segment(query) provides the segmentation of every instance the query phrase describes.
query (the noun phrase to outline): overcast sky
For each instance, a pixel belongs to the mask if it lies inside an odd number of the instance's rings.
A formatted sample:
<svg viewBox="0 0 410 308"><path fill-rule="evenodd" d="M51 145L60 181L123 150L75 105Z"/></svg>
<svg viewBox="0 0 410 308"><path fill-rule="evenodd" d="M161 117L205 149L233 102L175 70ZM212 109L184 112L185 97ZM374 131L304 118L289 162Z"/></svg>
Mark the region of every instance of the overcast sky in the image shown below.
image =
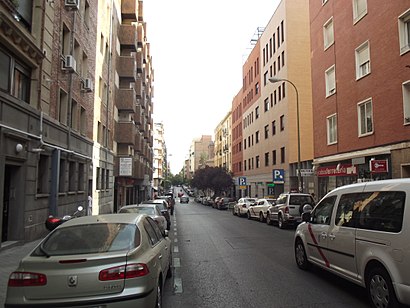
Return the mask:
<svg viewBox="0 0 410 308"><path fill-rule="evenodd" d="M154 122L163 122L165 131L165 140L172 173L176 174L182 169L184 161L187 157L192 140L203 135L214 135L214 130L218 124L230 110L233 98L242 87L242 65L253 46L250 43L258 27L266 27L280 0L255 0L249 1L227 0L144 0L144 19L147 24L147 39L151 46L151 54L153 58L154 78Z"/></svg>

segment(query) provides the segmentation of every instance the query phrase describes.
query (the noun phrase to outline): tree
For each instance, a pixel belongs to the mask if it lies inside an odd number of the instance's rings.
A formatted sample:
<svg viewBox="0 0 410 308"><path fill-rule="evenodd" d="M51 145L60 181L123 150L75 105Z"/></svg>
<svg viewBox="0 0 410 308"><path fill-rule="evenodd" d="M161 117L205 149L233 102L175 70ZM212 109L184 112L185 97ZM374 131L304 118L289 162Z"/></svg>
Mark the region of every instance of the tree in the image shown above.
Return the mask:
<svg viewBox="0 0 410 308"><path fill-rule="evenodd" d="M214 191L215 195L219 195L223 192L229 190L233 185L233 179L231 174L227 172L224 168L220 167L211 167L207 166L204 168L198 169L195 173L193 178L191 182L191 186L204 191L209 190Z"/></svg>

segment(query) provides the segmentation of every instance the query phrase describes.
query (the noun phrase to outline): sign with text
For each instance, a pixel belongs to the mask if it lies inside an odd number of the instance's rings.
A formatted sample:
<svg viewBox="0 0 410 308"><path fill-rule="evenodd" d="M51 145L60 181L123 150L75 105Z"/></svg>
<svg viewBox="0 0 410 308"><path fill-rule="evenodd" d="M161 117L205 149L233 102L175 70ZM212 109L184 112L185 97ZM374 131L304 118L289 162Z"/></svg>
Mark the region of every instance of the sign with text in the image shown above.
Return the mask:
<svg viewBox="0 0 410 308"><path fill-rule="evenodd" d="M369 161L370 165L370 172L373 173L387 173L388 171L388 161L386 160L371 160Z"/></svg>
<svg viewBox="0 0 410 308"><path fill-rule="evenodd" d="M314 174L314 173L313 169L300 169L300 173L302 177L311 176L315 175Z"/></svg>
<svg viewBox="0 0 410 308"><path fill-rule="evenodd" d="M119 176L132 176L132 158L130 157L122 157L124 158L120 158L119 172Z"/></svg>
<svg viewBox="0 0 410 308"><path fill-rule="evenodd" d="M329 166L319 167L317 170L317 175L318 177L339 176L344 176L357 175L357 169L355 165L349 164L341 164L337 166Z"/></svg>
<svg viewBox="0 0 410 308"><path fill-rule="evenodd" d="M285 181L285 176L284 178L285 173L284 169L273 169L273 183L276 184L283 184Z"/></svg>

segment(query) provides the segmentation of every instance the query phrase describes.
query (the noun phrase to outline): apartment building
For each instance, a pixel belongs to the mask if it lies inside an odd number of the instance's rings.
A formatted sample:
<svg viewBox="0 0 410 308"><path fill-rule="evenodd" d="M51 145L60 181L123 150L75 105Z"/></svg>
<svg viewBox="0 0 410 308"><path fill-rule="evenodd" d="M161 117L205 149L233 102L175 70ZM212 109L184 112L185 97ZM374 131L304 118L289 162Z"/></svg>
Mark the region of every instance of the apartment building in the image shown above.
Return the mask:
<svg viewBox="0 0 410 308"><path fill-rule="evenodd" d="M232 115L230 110L217 126L215 129L214 136L215 141L214 142L214 166L224 168L228 172L232 172Z"/></svg>
<svg viewBox="0 0 410 308"><path fill-rule="evenodd" d="M149 197L151 187L153 155L152 119L153 73L149 44L146 35L142 1L128 0L41 1L17 1L5 0L0 2L0 63L1 67L0 98L0 206L1 243L5 245L12 241L30 241L45 235L44 221L51 214L60 216L73 213L79 204L87 207L89 195L93 197L93 214L115 212L118 206L137 202Z"/></svg>
<svg viewBox="0 0 410 308"><path fill-rule="evenodd" d="M161 187L163 179L164 180L167 168L166 152L166 147L164 135L164 127L163 123L154 123L153 138L154 138L153 149L154 154L153 163L153 168L154 172L153 177L153 188L158 192L156 193L162 194Z"/></svg>
<svg viewBox="0 0 410 308"><path fill-rule="evenodd" d="M93 118L94 109L93 94L84 86L93 83L95 71L95 54L97 2L93 1L65 5L65 1L45 1L37 0L20 2L5 0L0 2L0 63L1 67L0 98L0 204L1 212L0 219L2 244L12 241L28 241L41 237L45 232L44 223L49 214L60 215L71 213L80 204L86 207L88 194L88 182L92 160Z"/></svg>
<svg viewBox="0 0 410 308"><path fill-rule="evenodd" d="M313 191L314 185L314 178L312 173L303 173L299 181L298 170L312 169L313 151L312 110L310 67L309 1L298 1L282 0L266 26L259 40L259 49L254 48L253 52L259 59L257 71L260 75L259 83L254 85L255 96L247 108L243 108L243 174L246 178L247 190L246 194L250 196L269 196L276 197L284 191ZM278 82L273 83L268 80L275 77Z"/></svg>
<svg viewBox="0 0 410 308"><path fill-rule="evenodd" d="M115 130L114 149L117 154L115 158L115 187L114 210L128 204L138 203L151 197L151 183L153 176L153 120L152 116L153 100L153 76L152 57L150 53L150 45L147 38L146 27L143 12L143 1L129 0L121 0L121 23L118 29L118 39L113 46L112 52L116 54L115 103L116 110L115 115Z"/></svg>
<svg viewBox="0 0 410 308"><path fill-rule="evenodd" d="M314 128L314 164L317 177L317 188L319 197L335 187L356 182L392 178L410 177L410 171L410 13L409 2L405 0L397 1L367 0L340 1L328 0L319 2L310 1L310 21L312 68L313 118Z"/></svg>
<svg viewBox="0 0 410 308"><path fill-rule="evenodd" d="M189 170L186 174L186 179L190 179L194 176L195 171L206 166L209 160L214 161L214 143L211 135L202 135L201 137L193 140L190 147L188 155L188 162L185 163L185 168L188 168Z"/></svg>

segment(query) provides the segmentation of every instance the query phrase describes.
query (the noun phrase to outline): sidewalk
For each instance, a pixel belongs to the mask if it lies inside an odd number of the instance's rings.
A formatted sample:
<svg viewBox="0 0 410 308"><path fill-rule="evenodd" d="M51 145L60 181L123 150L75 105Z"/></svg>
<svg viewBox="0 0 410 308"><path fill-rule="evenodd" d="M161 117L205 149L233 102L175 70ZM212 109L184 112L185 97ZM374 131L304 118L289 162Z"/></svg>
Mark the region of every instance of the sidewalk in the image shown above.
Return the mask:
<svg viewBox="0 0 410 308"><path fill-rule="evenodd" d="M0 251L0 307L4 307L4 303L5 301L7 288L8 278L11 272L12 272L16 269L18 265L20 260L30 252L41 240L37 240L32 242L26 243L23 245L14 246Z"/></svg>

